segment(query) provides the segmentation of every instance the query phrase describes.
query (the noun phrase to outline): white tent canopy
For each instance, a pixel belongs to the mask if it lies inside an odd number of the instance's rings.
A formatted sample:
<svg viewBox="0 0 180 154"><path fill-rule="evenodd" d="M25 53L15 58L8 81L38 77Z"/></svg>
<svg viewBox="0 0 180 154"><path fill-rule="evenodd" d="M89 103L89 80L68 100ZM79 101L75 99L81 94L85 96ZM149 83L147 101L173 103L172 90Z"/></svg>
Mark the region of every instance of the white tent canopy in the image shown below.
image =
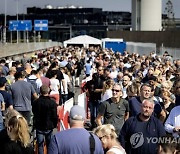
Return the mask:
<svg viewBox="0 0 180 154"><path fill-rule="evenodd" d="M72 44L77 45L83 45L83 47L89 47L89 45L100 45L100 47L102 43L101 40L98 39L87 35L81 35L70 39L63 42L64 47L67 47L69 45L74 45Z"/></svg>

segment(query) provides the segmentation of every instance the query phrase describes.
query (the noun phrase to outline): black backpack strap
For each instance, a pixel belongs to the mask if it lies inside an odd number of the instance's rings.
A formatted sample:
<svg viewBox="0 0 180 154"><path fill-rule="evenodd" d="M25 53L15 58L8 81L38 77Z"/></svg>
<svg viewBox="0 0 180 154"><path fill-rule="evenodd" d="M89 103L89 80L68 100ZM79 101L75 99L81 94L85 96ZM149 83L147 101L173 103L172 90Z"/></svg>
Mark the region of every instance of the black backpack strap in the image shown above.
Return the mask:
<svg viewBox="0 0 180 154"><path fill-rule="evenodd" d="M93 134L89 132L90 136L89 138L90 146L90 154L94 154L95 148L95 140L93 135L91 135Z"/></svg>

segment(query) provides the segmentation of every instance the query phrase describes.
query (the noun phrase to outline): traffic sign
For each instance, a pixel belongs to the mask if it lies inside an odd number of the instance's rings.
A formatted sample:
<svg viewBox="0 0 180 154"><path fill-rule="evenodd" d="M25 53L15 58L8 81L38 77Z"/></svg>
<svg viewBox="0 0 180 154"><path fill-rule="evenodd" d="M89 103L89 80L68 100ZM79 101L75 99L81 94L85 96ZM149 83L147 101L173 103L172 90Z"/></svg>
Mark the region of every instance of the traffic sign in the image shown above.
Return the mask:
<svg viewBox="0 0 180 154"><path fill-rule="evenodd" d="M34 30L37 31L48 31L48 20L34 20Z"/></svg>
<svg viewBox="0 0 180 154"><path fill-rule="evenodd" d="M20 22L19 20L18 30L21 31L31 31L32 29L32 21L30 20L21 20Z"/></svg>
<svg viewBox="0 0 180 154"><path fill-rule="evenodd" d="M32 21L30 20L13 20L9 21L9 30L12 31L31 31L32 29Z"/></svg>
<svg viewBox="0 0 180 154"><path fill-rule="evenodd" d="M19 21L15 20L10 20L9 23L9 30L12 31L17 31L18 29L18 25Z"/></svg>

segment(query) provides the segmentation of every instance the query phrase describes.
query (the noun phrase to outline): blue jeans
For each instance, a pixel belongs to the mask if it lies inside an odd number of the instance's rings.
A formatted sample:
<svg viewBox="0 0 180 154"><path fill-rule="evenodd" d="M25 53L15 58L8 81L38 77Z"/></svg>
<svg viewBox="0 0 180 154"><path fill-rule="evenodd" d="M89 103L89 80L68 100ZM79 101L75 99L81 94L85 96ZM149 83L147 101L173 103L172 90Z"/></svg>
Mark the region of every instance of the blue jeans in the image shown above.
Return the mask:
<svg viewBox="0 0 180 154"><path fill-rule="evenodd" d="M45 131L36 130L36 134L38 147L38 154L44 154L44 137L45 139L47 149L48 147L52 136L53 130L49 130Z"/></svg>
<svg viewBox="0 0 180 154"><path fill-rule="evenodd" d="M4 129L4 125L3 122L0 122L0 131Z"/></svg>
<svg viewBox="0 0 180 154"><path fill-rule="evenodd" d="M68 99L68 94L63 94L61 95L62 99L62 104L64 104Z"/></svg>
<svg viewBox="0 0 180 154"><path fill-rule="evenodd" d="M90 120L92 128L95 128L96 126L95 120L97 116L98 112L98 108L100 103L100 101L93 101L95 102L89 101L90 115L91 116Z"/></svg>

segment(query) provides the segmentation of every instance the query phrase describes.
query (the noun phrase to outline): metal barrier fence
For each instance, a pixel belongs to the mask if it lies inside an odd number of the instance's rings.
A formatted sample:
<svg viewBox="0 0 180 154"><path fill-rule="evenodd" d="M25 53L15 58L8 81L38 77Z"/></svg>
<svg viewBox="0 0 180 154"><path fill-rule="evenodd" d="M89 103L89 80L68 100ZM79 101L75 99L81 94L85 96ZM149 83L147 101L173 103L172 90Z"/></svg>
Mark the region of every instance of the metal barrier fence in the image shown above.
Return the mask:
<svg viewBox="0 0 180 154"><path fill-rule="evenodd" d="M157 48L155 43L143 43L137 42L139 43L135 42L127 42L126 45L126 50L130 52L131 53L137 53L141 55L148 55L150 52L155 51L157 55L158 55L162 56L166 50L169 54L170 55L171 55L174 60L176 59L180 59L180 48L173 48L163 47Z"/></svg>
<svg viewBox="0 0 180 154"><path fill-rule="evenodd" d="M172 48L160 47L159 51L161 51L157 54L162 55L163 55L166 50L169 54L170 55L171 55L174 60L179 59L180 59L180 48Z"/></svg>
<svg viewBox="0 0 180 154"><path fill-rule="evenodd" d="M148 43L134 42L126 42L126 50L130 52L131 53L137 53L141 55L148 55L150 52L155 51L156 51L156 44L154 43Z"/></svg>

